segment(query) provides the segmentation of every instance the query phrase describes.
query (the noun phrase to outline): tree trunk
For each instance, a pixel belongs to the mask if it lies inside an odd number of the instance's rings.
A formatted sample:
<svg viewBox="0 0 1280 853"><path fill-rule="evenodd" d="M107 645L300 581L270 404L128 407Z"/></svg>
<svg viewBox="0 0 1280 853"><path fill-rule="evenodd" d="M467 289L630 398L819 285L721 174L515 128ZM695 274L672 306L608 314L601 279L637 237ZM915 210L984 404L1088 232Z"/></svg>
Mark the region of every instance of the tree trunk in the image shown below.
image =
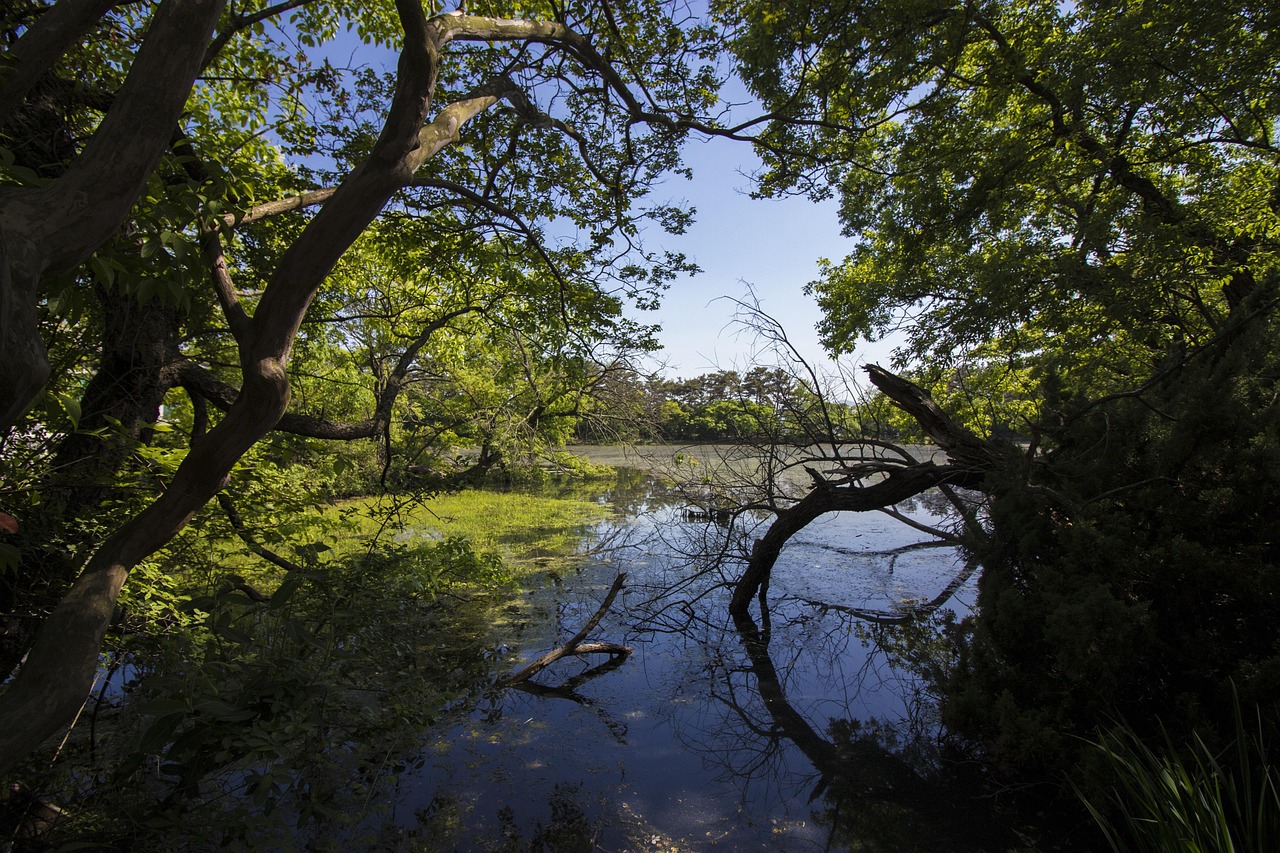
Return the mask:
<svg viewBox="0 0 1280 853"><path fill-rule="evenodd" d="M80 400L81 415L77 430L64 438L53 463L56 479L45 503L59 508L62 520L72 522L85 510L100 505L114 490L113 482L124 466L133 447L148 426L156 424L165 395L177 382L179 315L178 308L155 299L143 306L132 296L99 290L99 300L103 310L103 333L99 363Z"/></svg>
<svg viewBox="0 0 1280 853"><path fill-rule="evenodd" d="M108 505L143 431L156 422L162 400L174 383L179 323L177 308L155 301L143 306L131 297L100 290L104 327L99 364L81 399L81 416L77 430L65 436L51 466L52 478L42 490L39 517L25 520L16 543L24 552L22 571L0 577L0 612L14 615L0 627L0 677L9 675L29 649L40 614L51 610L74 577L90 540L79 523L89 512Z"/></svg>
<svg viewBox="0 0 1280 853"><path fill-rule="evenodd" d="M18 227L10 227L10 223L22 214L12 214L5 202L12 192L0 188L0 436L4 435L21 417L46 383L49 373L46 348L38 330L37 312L39 283L44 267L38 249Z"/></svg>
<svg viewBox="0 0 1280 853"><path fill-rule="evenodd" d="M400 55L397 86L382 131L367 159L355 168L282 256L249 323L238 332L243 380L238 397L223 419L193 445L165 493L105 541L42 628L23 666L0 698L0 776L8 772L43 741L73 720L93 684L101 644L119 593L132 567L165 545L209 499L219 491L237 460L279 422L287 407L291 390L286 369L292 346L310 304L337 261L425 161L457 138L463 124L498 101L498 95L484 94L451 104L426 121L438 73L440 32L433 30L416 0L396 0L405 33L405 46Z"/></svg>
<svg viewBox="0 0 1280 853"><path fill-rule="evenodd" d="M79 156L57 180L45 186L0 188L0 435L8 431L24 413L44 385L50 370L35 318L41 279L70 274L121 226L170 140L225 0L163 0L153 17L147 36L107 114ZM5 56L22 55L24 43L43 37L44 27L36 25ZM81 7L93 4L64 0L58 7ZM58 44L69 44L75 37L61 34ZM43 58L53 47L32 51Z"/></svg>

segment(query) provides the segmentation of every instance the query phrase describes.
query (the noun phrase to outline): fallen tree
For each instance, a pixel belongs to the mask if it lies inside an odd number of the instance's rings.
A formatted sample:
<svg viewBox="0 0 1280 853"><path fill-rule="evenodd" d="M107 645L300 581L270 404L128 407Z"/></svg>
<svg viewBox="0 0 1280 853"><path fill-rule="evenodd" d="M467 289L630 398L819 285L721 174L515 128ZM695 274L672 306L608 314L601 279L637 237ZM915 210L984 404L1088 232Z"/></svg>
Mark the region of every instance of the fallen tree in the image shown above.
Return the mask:
<svg viewBox="0 0 1280 853"><path fill-rule="evenodd" d="M890 507L937 487L957 487L979 490L985 487L993 474L1006 472L1015 461L1018 453L1011 444L992 439L981 439L946 415L923 390L911 382L872 364L865 368L871 382L899 407L913 416L946 456L948 462L940 465L931 460L917 462L906 452L895 458L879 455L873 459L841 458L835 468L823 473L807 467L814 484L812 490L796 503L778 509L765 534L754 541L746 566L734 587L729 610L734 616L744 616L752 598L758 595L763 601L774 564L788 541L816 519L831 512L866 512Z"/></svg>
<svg viewBox="0 0 1280 853"><path fill-rule="evenodd" d="M499 688L514 687L527 684L532 677L560 659L570 656L582 656L594 654L609 654L611 662L623 660L633 652L632 648L615 643L598 641L586 642L586 638L609 610L618 594L624 586L627 575L621 572L615 579L610 589L597 609L580 630L564 643L542 655L519 670L498 680L494 685Z"/></svg>
<svg viewBox="0 0 1280 853"><path fill-rule="evenodd" d="M1042 401L1040 418L1026 424L1028 444L980 437L937 406L921 386L874 366L865 369L874 388L916 420L938 449L933 458L876 440L813 434L809 445L771 450L774 466L802 466L810 482L797 494L774 469L768 496L740 502L737 516L764 509L773 516L743 555L743 569L734 576L730 609L736 620L746 618L753 598L760 598L763 615L771 573L785 545L826 513L882 511L935 487L947 494L962 517L953 541L969 564L959 577L978 576L976 607L946 627L942 641L955 659L933 671L945 726L968 749L996 765L1005 777L1040 782L1067 773L1091 785L1086 739L1119 717L1144 738L1202 738L1220 745L1229 743L1240 709L1265 732L1278 731L1275 630L1280 614L1274 592L1279 562L1266 514L1277 491L1275 430L1277 280L1271 279L1243 305L1236 320L1203 345L1174 355L1134 389L1090 398L1054 396ZM822 603L864 620L880 621L857 607Z"/></svg>

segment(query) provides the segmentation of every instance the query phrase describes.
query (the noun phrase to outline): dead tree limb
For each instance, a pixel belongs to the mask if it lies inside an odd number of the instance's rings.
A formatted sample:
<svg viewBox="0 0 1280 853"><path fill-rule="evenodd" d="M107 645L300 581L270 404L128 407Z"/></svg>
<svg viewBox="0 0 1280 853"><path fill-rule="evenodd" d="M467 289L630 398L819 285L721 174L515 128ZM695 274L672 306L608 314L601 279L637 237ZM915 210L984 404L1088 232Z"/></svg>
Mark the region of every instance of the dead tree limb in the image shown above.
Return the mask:
<svg viewBox="0 0 1280 853"><path fill-rule="evenodd" d="M773 522L763 536L755 541L745 569L735 584L729 609L735 617L745 616L753 596L764 599L773 567L786 543L815 519L830 512L859 512L889 507L934 487L947 486L982 489L993 472L1002 470L1012 460L1011 449L990 440L984 440L951 419L924 390L907 380L874 365L865 368L871 380L896 406L914 417L932 440L946 453L948 463L941 465L929 461L888 469L873 482L844 480L832 482L816 474L814 489L799 501L778 511Z"/></svg>
<svg viewBox="0 0 1280 853"><path fill-rule="evenodd" d="M614 655L606 661L583 672L554 687L548 686L529 680L511 685L511 689L517 690L539 698L568 700L593 712L605 726L616 741L626 746L628 730L626 724L616 719L593 700L577 692L579 686L616 668L624 663L626 655ZM580 645L579 652L584 648Z"/></svg>
<svg viewBox="0 0 1280 853"><path fill-rule="evenodd" d="M605 653L618 657L624 657L632 653L633 648L606 642L583 642L590 631L594 629L611 606L618 593L623 587L627 573L619 573L601 605L583 627L569 641L545 654L518 671L499 680L494 686L501 688L511 687L524 682L554 662L566 656Z"/></svg>

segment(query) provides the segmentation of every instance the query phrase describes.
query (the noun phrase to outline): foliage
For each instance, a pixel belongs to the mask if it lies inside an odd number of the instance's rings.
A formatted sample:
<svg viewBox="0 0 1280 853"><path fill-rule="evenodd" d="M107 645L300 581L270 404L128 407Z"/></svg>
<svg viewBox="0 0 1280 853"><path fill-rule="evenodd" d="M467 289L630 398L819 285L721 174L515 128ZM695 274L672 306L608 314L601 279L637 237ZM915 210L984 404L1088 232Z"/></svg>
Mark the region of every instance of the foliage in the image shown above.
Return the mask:
<svg viewBox="0 0 1280 853"><path fill-rule="evenodd" d="M834 417L835 426L851 434L858 434L857 418L849 405L824 400L802 380L783 369L757 365L745 374L730 370L721 370L682 380L633 376L614 381L620 385L629 385L631 405L638 415L634 420L647 426L647 434L633 434L633 438L652 438L671 441L719 442L756 442L770 439L799 440L811 433L815 422L823 419L825 413Z"/></svg>
<svg viewBox="0 0 1280 853"><path fill-rule="evenodd" d="M111 639L116 685L99 698L94 734L78 729L44 789L50 797L74 807L75 819L59 829L61 841L112 839L135 850L197 842L290 849L308 838L365 843L397 774L408 770L422 733L453 703L463 701L489 686L503 635L503 619L487 604L521 580L573 557L582 530L606 511L593 501L487 491L437 497L428 503L365 500L319 511L303 502L256 504L254 535L273 546L311 542L288 551L300 570L283 573L237 547L229 528L211 512L156 560L140 565L122 601L128 633ZM289 492L276 482L240 496L244 506ZM117 784L101 788L93 778L112 778ZM259 602L248 590L272 594Z"/></svg>
<svg viewBox="0 0 1280 853"><path fill-rule="evenodd" d="M1033 489L1009 486L990 503L991 535L971 541L972 554L984 567L976 616L968 620L967 650L945 706L951 723L977 740L1011 768L1069 767L1079 759L1079 741L1112 712L1121 714L1140 736L1152 736L1158 715L1174 737L1230 731L1231 695L1237 686L1243 702L1273 709L1280 700L1280 597L1280 566L1268 508L1280 497L1280 413L1274 403L1280 366L1276 318L1267 314L1196 354L1142 393L1100 403L1061 400L1065 424L1052 451L1030 460ZM1267 714L1262 721L1269 736L1277 731L1278 720Z"/></svg>
<svg viewBox="0 0 1280 853"><path fill-rule="evenodd" d="M0 607L26 629L4 632L0 671L28 661L1 698L0 766L7 768L76 711L94 669L98 646L125 574L159 550L233 478L244 484L245 504L270 516L275 498L261 487L289 488L302 458L336 495L380 485L454 488L559 446L570 433L599 374L654 347L653 330L626 315L652 307L670 281L693 265L647 241L685 229L691 212L650 196L655 183L680 167L679 142L692 127L705 127L716 103L715 32L662 1L488 4L481 15L391 0L361 4L338 1L16 5L0 13L0 235L6 324L0 339L0 464L5 512L21 517L18 539L7 543ZM351 458L320 460L319 441L360 442ZM270 543L305 560L312 545L280 530ZM9 452L35 434L48 439L47 453ZM451 466L459 447L474 452L474 465Z"/></svg>
<svg viewBox="0 0 1280 853"><path fill-rule="evenodd" d="M1096 746L1104 756L1114 784L1105 800L1086 798L1085 803L1103 831L1112 850L1157 853L1173 851L1260 851L1274 849L1280 841L1280 770L1272 763L1263 736L1247 727L1238 712L1235 740L1219 750L1210 746L1196 734L1182 750L1166 737L1162 749L1155 750L1133 732L1120 725L1105 733Z"/></svg>
<svg viewBox="0 0 1280 853"><path fill-rule="evenodd" d="M1275 121L1280 74L1273 60L1274 9L1249 2L1134 4L932 0L916 3L724 4L722 14L739 27L735 46L743 76L777 118L762 138L761 193L806 192L816 197L839 196L845 229L859 241L846 261L829 264L814 287L824 310L823 332L834 352L850 351L860 337L878 338L899 329L909 341L900 357L954 366L983 346L989 359L1026 359L1037 376L1056 375L1068 386L1086 391L1139 381L1163 359L1170 341L1191 347L1212 338L1241 296L1275 266L1277 230Z"/></svg>
<svg viewBox="0 0 1280 853"><path fill-rule="evenodd" d="M1274 50L1280 19L1272 5L1244 1L1148 3L923 0L904 4L862 0L821 5L768 2L712 4L731 31L741 73L771 119L757 141L764 160L757 191L838 199L846 233L856 240L847 259L827 264L812 288L823 309L822 334L832 352L850 352L860 340L902 334L898 358L964 424L987 436L1009 429L1030 441L1025 453L1006 452L981 486L988 500L967 547L984 568L976 610L952 635L961 656L943 688L947 723L1009 778L1038 781L1092 765L1079 740L1118 713L1141 739L1157 735L1159 718L1176 740L1198 732L1215 750L1231 730L1231 683L1247 706L1260 705L1265 737L1280 733L1272 711L1280 700L1280 577L1269 509L1280 487L1276 286L1280 253L1280 70ZM898 436L910 431L873 409Z"/></svg>
<svg viewBox="0 0 1280 853"><path fill-rule="evenodd" d="M813 442L817 437L894 439L912 443L925 443L925 436L910 416L890 404L881 394L868 397L857 388L815 389L813 377L798 375L785 368L757 365L744 374L731 370L720 370L686 379L674 380L633 374L612 380L607 397L612 410L627 406L626 420L633 429L624 435L600 428L589 415L575 429L575 438L585 443L607 443L618 438L698 442ZM957 421L974 430L1012 434L1026 428L1036 413L1032 387L1025 371L975 361L952 368L923 368L912 377L920 385L935 389L934 400Z"/></svg>

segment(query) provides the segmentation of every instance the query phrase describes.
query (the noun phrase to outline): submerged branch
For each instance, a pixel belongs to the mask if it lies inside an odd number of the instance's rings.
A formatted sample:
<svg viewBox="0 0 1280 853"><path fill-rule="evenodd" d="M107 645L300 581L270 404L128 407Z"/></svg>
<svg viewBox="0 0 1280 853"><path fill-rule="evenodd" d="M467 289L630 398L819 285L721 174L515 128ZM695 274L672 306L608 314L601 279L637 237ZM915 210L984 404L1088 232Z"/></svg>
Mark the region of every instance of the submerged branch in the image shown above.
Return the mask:
<svg viewBox="0 0 1280 853"><path fill-rule="evenodd" d="M589 632L595 628L609 609L625 582L626 573L620 573L617 577L601 605L583 627L567 642L540 657L520 670L499 680L494 686L502 688L515 686L527 680L556 661L566 656L605 653L618 657L624 657L632 653L632 648L612 643L602 642L583 643Z"/></svg>

